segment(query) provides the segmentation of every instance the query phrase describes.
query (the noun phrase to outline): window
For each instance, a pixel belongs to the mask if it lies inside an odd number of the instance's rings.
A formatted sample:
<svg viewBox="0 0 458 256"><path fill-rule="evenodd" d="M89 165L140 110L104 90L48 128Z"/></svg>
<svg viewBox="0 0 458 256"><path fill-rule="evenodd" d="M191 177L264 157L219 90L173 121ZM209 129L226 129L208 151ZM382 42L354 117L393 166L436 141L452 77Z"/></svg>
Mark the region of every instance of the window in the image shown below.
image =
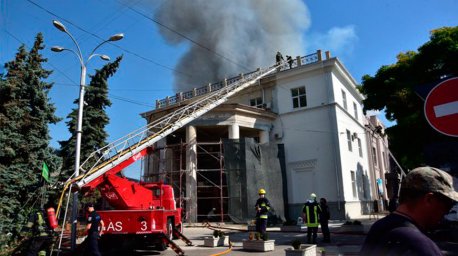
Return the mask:
<svg viewBox="0 0 458 256"><path fill-rule="evenodd" d="M348 150L351 151L352 151L352 145L351 134L349 130L346 130L347 138L348 146Z"/></svg>
<svg viewBox="0 0 458 256"><path fill-rule="evenodd" d="M376 148L374 147L372 147L372 152L373 158L374 166L377 166L377 161L376 152Z"/></svg>
<svg viewBox="0 0 458 256"><path fill-rule="evenodd" d="M346 94L344 90L340 91L342 92L343 105L345 110L347 110L347 103Z"/></svg>
<svg viewBox="0 0 458 256"><path fill-rule="evenodd" d="M250 99L250 106L253 106L258 108L262 108L263 106L263 101L261 97L257 97L259 98Z"/></svg>
<svg viewBox="0 0 458 256"><path fill-rule="evenodd" d="M356 198L357 198L357 192L356 183L356 179L355 172L353 171L351 171L351 181L352 185L353 197Z"/></svg>
<svg viewBox="0 0 458 256"><path fill-rule="evenodd" d="M305 86L302 87L291 89L291 92L293 104L293 108L297 108L306 107L307 103L306 99L306 95Z"/></svg>
<svg viewBox="0 0 458 256"><path fill-rule="evenodd" d="M354 113L355 119L358 119L358 112L357 105L354 101L353 105L354 109Z"/></svg>
<svg viewBox="0 0 458 256"><path fill-rule="evenodd" d="M362 179L363 195L364 199L368 198L368 194L366 189L367 185L367 176L364 172L362 175Z"/></svg>
<svg viewBox="0 0 458 256"><path fill-rule="evenodd" d="M359 156L362 157L363 157L362 145L361 140L362 139L358 138L358 142Z"/></svg>

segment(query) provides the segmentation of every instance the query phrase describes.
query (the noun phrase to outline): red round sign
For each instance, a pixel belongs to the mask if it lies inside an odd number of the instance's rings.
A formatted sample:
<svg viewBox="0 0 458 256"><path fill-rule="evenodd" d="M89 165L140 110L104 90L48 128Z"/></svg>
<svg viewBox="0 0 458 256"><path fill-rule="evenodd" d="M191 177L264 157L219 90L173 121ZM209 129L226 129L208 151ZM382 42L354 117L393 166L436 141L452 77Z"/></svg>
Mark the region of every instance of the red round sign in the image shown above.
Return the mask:
<svg viewBox="0 0 458 256"><path fill-rule="evenodd" d="M458 77L454 77L440 83L431 90L426 98L424 109L426 118L431 126L439 132L446 135L451 136L458 137Z"/></svg>

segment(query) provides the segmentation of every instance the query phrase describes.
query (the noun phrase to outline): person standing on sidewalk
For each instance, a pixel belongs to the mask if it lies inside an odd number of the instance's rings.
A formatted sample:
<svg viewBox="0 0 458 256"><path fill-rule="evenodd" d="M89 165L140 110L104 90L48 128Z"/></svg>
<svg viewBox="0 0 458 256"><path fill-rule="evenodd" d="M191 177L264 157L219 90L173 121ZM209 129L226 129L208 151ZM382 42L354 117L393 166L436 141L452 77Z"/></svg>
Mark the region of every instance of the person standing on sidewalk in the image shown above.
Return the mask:
<svg viewBox="0 0 458 256"><path fill-rule="evenodd" d="M319 217L319 221L321 226L321 228L323 235L323 242L328 243L330 242L330 233L329 229L328 224L330 217L330 213L329 208L327 204L327 200L324 198L320 198L320 204L321 212Z"/></svg>
<svg viewBox="0 0 458 256"><path fill-rule="evenodd" d="M259 235L261 239L265 240L266 238L266 231L268 219L268 213L271 207L269 200L265 197L266 191L262 188L258 190L259 197L256 202L255 206L256 210L256 231Z"/></svg>
<svg viewBox="0 0 458 256"><path fill-rule="evenodd" d="M394 212L374 223L371 228L360 251L360 255L443 255L438 247L430 238L425 235L425 232L432 229L438 225L442 218L458 200L458 193L454 190L452 177L447 173L439 169L431 167L419 167L408 173L402 182L401 186L399 202L400 204Z"/></svg>
<svg viewBox="0 0 458 256"><path fill-rule="evenodd" d="M320 206L316 200L316 194L312 193L309 200L304 204L303 211L303 219L306 221L307 225L307 244L312 244L310 243L316 244L317 233L319 224L319 217L321 213L321 209Z"/></svg>
<svg viewBox="0 0 458 256"><path fill-rule="evenodd" d="M87 252L88 255L101 255L98 245L98 240L102 234L103 232L104 227L104 223L99 214L95 211L93 203L88 203L86 206L89 213L89 217L88 215L86 230L88 235L87 238L88 243Z"/></svg>

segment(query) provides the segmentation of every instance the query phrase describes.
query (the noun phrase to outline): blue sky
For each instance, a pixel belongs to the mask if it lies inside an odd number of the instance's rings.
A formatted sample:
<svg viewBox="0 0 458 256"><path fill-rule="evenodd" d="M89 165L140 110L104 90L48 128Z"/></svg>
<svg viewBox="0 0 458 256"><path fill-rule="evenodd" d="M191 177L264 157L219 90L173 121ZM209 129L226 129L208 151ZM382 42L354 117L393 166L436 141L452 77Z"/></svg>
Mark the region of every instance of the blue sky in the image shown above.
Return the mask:
<svg viewBox="0 0 458 256"><path fill-rule="evenodd" d="M110 96L113 105L107 111L111 121L107 129L112 141L144 125L145 121L138 115L154 108L155 100L173 95L174 71L179 60L193 44L187 41L170 45L159 32L158 25L146 17L153 18L160 2L156 1L73 0L69 1L53 0L1 0L0 5L0 65L12 60L17 49L24 42L29 49L37 32L43 32L46 48L42 53L48 60L47 68L55 71L48 79L55 84L49 96L57 108L57 116L64 117L74 108L73 101L78 97L80 66L75 56L68 52L56 53L50 51L51 46L58 45L75 49L69 37L52 26L52 19L60 20L74 36L79 43L85 57L101 41L93 35L106 39L113 34L123 32L125 36L124 40L114 43L121 48L106 44L96 52L109 55L113 60L117 55L125 54L118 72L109 80ZM296 19L297 10L280 18L288 20L293 19L300 24L301 47L285 53L293 56L313 52L317 49L330 50L332 55L339 58L359 83L364 74L373 75L381 65L394 63L399 52L416 49L428 40L430 31L435 28L458 25L458 0L387 0L383 1L365 0L337 1L326 0L294 1L288 3L297 2L306 7L301 9L301 19ZM52 146L58 147L57 141L68 139L69 135L64 120L57 125L51 126ZM93 74L95 68L102 68L103 62L95 58L88 64L88 73ZM273 63L275 51L262 53L271 57ZM164 21L160 21L165 25L170 25ZM178 71L186 73L187 69ZM239 47L249 47L245 44ZM245 13L240 10L239 15Z"/></svg>

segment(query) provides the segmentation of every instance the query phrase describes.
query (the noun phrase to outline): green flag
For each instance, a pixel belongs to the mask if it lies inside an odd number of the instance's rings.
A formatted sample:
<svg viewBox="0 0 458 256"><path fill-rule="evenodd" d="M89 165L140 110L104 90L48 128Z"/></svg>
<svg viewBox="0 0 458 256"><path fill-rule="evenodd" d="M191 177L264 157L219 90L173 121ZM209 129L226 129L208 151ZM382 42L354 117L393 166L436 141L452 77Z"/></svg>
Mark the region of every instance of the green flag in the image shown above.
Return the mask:
<svg viewBox="0 0 458 256"><path fill-rule="evenodd" d="M46 164L47 163L43 163L42 171L42 175L44 179L48 182L49 182L49 170Z"/></svg>

